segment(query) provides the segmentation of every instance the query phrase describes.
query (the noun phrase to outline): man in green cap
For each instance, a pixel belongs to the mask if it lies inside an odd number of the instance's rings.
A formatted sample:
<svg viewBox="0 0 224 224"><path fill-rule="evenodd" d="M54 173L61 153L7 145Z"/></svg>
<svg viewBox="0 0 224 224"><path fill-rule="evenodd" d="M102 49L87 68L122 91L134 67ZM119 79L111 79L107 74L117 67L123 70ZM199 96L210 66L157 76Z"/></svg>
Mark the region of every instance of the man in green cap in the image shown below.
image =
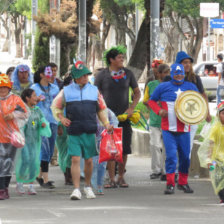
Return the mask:
<svg viewBox="0 0 224 224"><path fill-rule="evenodd" d="M72 68L71 73L74 82L64 87L52 103L52 110L55 118L59 121L67 128L68 138L68 154L72 156L72 163L71 170L74 188L74 189L70 197L73 200L81 200L80 183L80 157L82 156L85 160L85 166L84 170L85 174L85 182L84 193L86 194L86 198L95 198L95 195L90 185L93 166L92 159L93 156L97 155L95 139L95 135L97 128L96 117L97 115L109 133L114 129L109 123L108 119L105 113L106 105L96 86L92 85L88 82L88 77L91 73L87 67L80 61L76 61ZM66 112L64 117L64 108Z"/></svg>

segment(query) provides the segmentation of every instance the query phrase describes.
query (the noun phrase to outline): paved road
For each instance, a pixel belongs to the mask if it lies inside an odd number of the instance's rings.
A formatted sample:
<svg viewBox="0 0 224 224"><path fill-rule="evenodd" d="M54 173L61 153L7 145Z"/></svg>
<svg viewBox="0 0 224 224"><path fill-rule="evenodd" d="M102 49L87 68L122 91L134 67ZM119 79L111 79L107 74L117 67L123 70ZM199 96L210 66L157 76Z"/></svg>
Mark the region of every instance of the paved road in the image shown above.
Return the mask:
<svg viewBox="0 0 224 224"><path fill-rule="evenodd" d="M123 223L133 224L140 223L147 223L158 224L163 223L168 224L179 223L183 224L188 223L205 224L223 222L224 218L224 208L218 204L219 200L214 194L211 184L208 180L199 180L191 179L190 184L195 191L194 194L188 195L176 190L175 195L163 195L165 183L158 180L149 181L149 169L150 159L131 156L128 162L127 171L127 180L130 184L130 188L126 189L121 189L105 190L105 196L99 196L95 199L86 199L84 198L80 201L72 201L68 199L73 187L64 185L63 177L58 167L51 167L50 172L50 178L56 181L56 190L45 190L36 185L38 195L34 196L30 196L26 195L22 196L17 195L15 191L15 181L13 180L10 190L11 196L11 200L0 201L0 224L14 223L17 224L57 224L61 223L68 224L76 223L80 224Z"/></svg>

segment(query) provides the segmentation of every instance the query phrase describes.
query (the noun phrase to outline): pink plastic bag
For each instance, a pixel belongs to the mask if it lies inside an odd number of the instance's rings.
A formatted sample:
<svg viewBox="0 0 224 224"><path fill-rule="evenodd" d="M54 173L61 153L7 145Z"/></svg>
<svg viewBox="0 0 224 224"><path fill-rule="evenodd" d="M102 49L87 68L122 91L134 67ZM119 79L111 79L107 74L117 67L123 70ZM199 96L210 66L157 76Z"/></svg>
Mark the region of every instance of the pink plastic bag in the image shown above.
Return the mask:
<svg viewBox="0 0 224 224"><path fill-rule="evenodd" d="M102 139L100 144L100 148L99 163L112 160L116 161L120 163L123 163L122 154L123 154L122 137L122 128L114 128L113 133L111 134L108 133L107 130L105 130L101 133Z"/></svg>

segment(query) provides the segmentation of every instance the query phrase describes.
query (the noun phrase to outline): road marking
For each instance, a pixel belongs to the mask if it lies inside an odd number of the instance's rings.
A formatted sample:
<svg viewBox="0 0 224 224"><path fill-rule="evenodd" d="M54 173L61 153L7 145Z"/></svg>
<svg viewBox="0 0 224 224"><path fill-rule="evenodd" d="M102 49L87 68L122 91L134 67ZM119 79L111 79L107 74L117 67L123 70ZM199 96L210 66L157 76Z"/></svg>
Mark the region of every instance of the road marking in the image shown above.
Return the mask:
<svg viewBox="0 0 224 224"><path fill-rule="evenodd" d="M202 204L202 206L213 206L224 207L224 204Z"/></svg>
<svg viewBox="0 0 224 224"><path fill-rule="evenodd" d="M47 211L55 216L59 218L64 217L65 217L65 214L64 213L56 212L52 210L48 209Z"/></svg>
<svg viewBox="0 0 224 224"><path fill-rule="evenodd" d="M97 207L93 206L95 207L81 207L65 208L60 208L60 210L120 210L124 209L128 210L132 209L133 210L148 210L151 208L147 207L139 207L123 206L101 206Z"/></svg>

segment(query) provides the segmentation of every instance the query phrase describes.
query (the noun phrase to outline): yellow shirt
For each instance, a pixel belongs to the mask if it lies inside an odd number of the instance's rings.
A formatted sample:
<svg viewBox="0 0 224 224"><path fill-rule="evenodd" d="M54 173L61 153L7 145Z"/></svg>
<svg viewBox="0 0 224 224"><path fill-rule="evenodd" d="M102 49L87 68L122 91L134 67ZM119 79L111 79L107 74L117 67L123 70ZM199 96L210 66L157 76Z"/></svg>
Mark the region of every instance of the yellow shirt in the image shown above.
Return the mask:
<svg viewBox="0 0 224 224"><path fill-rule="evenodd" d="M213 127L210 133L210 138L209 136L210 141L214 142L214 146L212 150L212 160L223 162L224 162L224 124L223 126L219 120Z"/></svg>

